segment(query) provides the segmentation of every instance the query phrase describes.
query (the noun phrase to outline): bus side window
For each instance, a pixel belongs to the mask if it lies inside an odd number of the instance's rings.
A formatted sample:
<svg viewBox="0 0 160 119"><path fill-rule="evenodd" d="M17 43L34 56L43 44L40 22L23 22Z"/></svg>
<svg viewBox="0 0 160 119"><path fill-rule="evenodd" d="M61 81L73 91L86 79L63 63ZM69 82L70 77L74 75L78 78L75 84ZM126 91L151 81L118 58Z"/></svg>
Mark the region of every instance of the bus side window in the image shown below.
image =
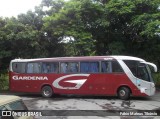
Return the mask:
<svg viewBox="0 0 160 119"><path fill-rule="evenodd" d="M68 73L77 73L78 71L78 63L73 62L69 62L68 65L67 69L68 67Z"/></svg>
<svg viewBox="0 0 160 119"><path fill-rule="evenodd" d="M95 73L99 72L99 62L90 62L90 67L91 65L90 70L90 72L94 72Z"/></svg>
<svg viewBox="0 0 160 119"><path fill-rule="evenodd" d="M16 62L18 63L13 63L12 66L13 72L20 73L25 73L25 69L26 63L22 62Z"/></svg>
<svg viewBox="0 0 160 119"><path fill-rule="evenodd" d="M110 61L103 61L101 64L101 71L107 73L111 73L112 71L112 66Z"/></svg>
<svg viewBox="0 0 160 119"><path fill-rule="evenodd" d="M58 73L59 69L58 67L58 63L50 62L48 63L42 63L42 72L45 73Z"/></svg>
<svg viewBox="0 0 160 119"><path fill-rule="evenodd" d="M78 71L78 62L62 62L61 65L61 73L77 73Z"/></svg>
<svg viewBox="0 0 160 119"><path fill-rule="evenodd" d="M28 63L27 66L27 73L33 73L33 64L32 63Z"/></svg>
<svg viewBox="0 0 160 119"><path fill-rule="evenodd" d="M41 71L41 67L39 63L28 63L27 66L27 73L40 73Z"/></svg>
<svg viewBox="0 0 160 119"><path fill-rule="evenodd" d="M123 72L123 70L120 65L117 61L112 61L112 72L116 72L119 73Z"/></svg>
<svg viewBox="0 0 160 119"><path fill-rule="evenodd" d="M81 62L80 65L80 72L83 73L98 73L99 71L99 62Z"/></svg>
<svg viewBox="0 0 160 119"><path fill-rule="evenodd" d="M61 63L60 67L61 65L61 71L59 72L63 73L67 73L67 68L68 64L64 62L65 63Z"/></svg>

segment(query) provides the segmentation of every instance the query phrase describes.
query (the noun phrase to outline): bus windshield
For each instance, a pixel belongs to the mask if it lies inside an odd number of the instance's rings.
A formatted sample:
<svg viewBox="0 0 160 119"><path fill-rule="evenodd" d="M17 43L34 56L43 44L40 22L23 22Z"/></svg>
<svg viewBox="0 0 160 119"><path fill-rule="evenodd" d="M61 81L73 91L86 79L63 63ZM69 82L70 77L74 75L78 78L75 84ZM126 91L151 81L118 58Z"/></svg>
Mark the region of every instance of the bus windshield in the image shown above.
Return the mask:
<svg viewBox="0 0 160 119"><path fill-rule="evenodd" d="M154 82L153 77L153 73L155 72L152 72L152 71L149 66L150 65L145 64L148 65L146 67L149 73L151 83L152 82Z"/></svg>
<svg viewBox="0 0 160 119"><path fill-rule="evenodd" d="M152 82L153 82L153 77L152 79L151 71L148 65L149 64L142 63L138 61L130 60L124 60L124 62L128 67L134 76L145 81Z"/></svg>
<svg viewBox="0 0 160 119"><path fill-rule="evenodd" d="M149 69L148 71L147 65L139 63L141 64L138 65L137 72L137 78L142 79L142 80L150 82L151 81L150 78Z"/></svg>

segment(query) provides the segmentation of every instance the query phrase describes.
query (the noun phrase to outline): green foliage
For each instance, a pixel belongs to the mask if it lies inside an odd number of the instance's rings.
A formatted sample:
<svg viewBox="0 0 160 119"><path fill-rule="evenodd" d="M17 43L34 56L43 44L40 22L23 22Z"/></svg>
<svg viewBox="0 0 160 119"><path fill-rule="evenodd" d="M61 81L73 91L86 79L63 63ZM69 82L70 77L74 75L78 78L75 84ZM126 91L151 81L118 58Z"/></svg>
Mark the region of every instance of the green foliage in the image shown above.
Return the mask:
<svg viewBox="0 0 160 119"><path fill-rule="evenodd" d="M3 73L5 74L1 74L0 77L0 91L3 90L8 90L9 88L9 78L7 73Z"/></svg>
<svg viewBox="0 0 160 119"><path fill-rule="evenodd" d="M113 55L117 55L121 54L125 52L125 47L123 43L123 42L116 41L118 42L113 42L110 44L110 48L112 52ZM118 47L117 48L117 46L118 46Z"/></svg>
<svg viewBox="0 0 160 119"><path fill-rule="evenodd" d="M3 69L8 67L10 59L19 58L17 57L24 58L51 57L67 56L71 56L100 55L128 55L140 57L155 63L160 67L160 58L159 54L160 50L160 13L159 15L160 7L160 1L158 0L99 0L72 0L68 1L60 0L43 0L40 6L35 7L35 12L29 11L25 14L21 14L16 18L0 18L0 68ZM66 39L70 39L66 42L65 41Z"/></svg>
<svg viewBox="0 0 160 119"><path fill-rule="evenodd" d="M154 81L157 86L160 86L160 73L157 73L153 75Z"/></svg>

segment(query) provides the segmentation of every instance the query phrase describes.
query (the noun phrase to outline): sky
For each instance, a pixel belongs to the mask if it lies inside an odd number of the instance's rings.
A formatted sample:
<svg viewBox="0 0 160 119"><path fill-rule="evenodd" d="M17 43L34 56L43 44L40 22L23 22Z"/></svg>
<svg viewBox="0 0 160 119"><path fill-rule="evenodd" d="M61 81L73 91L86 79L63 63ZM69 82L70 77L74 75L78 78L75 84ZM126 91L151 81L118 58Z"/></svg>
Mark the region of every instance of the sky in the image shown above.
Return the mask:
<svg viewBox="0 0 160 119"><path fill-rule="evenodd" d="M0 17L12 17L12 16L16 17L18 15L22 13L26 13L29 9L30 10L34 11L34 7L39 5L40 4L42 0L0 0Z"/></svg>

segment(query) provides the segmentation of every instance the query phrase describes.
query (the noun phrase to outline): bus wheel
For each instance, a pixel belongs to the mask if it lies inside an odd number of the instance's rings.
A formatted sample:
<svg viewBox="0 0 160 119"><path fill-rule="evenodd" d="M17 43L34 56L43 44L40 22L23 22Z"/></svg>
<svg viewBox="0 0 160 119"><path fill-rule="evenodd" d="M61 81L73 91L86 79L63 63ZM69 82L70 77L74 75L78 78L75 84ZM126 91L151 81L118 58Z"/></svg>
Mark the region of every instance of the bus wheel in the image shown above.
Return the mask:
<svg viewBox="0 0 160 119"><path fill-rule="evenodd" d="M41 91L42 96L48 98L49 98L53 95L53 91L51 87L49 86L44 86Z"/></svg>
<svg viewBox="0 0 160 119"><path fill-rule="evenodd" d="M123 100L125 100L129 99L130 95L130 90L126 87L121 87L118 91L118 97Z"/></svg>

